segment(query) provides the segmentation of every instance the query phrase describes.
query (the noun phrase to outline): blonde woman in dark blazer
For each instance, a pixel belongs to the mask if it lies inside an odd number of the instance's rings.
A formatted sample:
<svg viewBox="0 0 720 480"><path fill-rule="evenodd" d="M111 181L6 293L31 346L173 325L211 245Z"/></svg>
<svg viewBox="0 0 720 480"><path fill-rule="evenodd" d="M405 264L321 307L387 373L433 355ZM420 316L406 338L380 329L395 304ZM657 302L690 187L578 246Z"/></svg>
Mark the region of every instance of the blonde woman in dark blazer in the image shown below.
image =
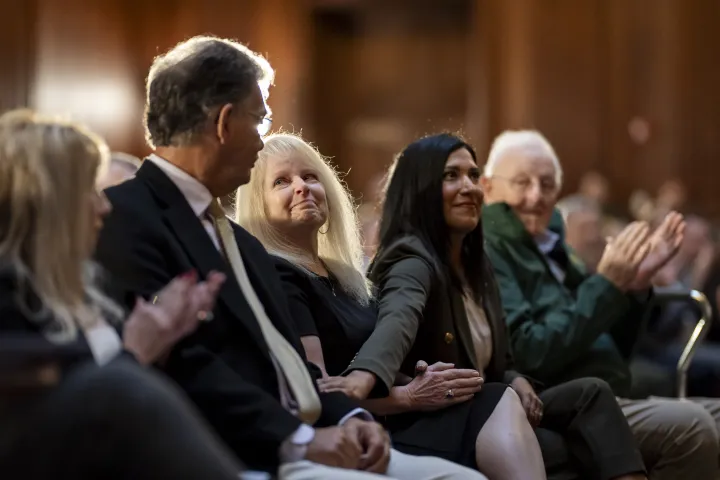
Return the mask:
<svg viewBox="0 0 720 480"><path fill-rule="evenodd" d="M236 459L217 440L177 388L145 367L159 360L172 345L197 326L204 311L211 309L223 278L216 274L206 282L199 282L190 274L177 279L157 294L156 305L141 301L128 316L99 289L97 272L90 260L103 216L110 210L104 195L95 189L94 182L108 160L108 149L100 138L79 125L40 116L26 110L0 116L0 363L0 471L5 479L147 479L168 478L201 479L237 479L241 469Z"/></svg>

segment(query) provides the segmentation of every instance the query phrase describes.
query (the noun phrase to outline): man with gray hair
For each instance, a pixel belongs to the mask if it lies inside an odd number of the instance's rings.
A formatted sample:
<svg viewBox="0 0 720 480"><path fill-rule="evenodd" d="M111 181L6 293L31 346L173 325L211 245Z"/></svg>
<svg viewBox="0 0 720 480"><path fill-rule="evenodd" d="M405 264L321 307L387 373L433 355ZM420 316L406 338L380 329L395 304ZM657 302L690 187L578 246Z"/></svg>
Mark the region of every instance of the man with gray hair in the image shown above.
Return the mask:
<svg viewBox="0 0 720 480"><path fill-rule="evenodd" d="M520 371L551 386L580 377L597 377L606 380L618 397L628 394L631 381L628 360L641 329L647 303L652 293L650 280L676 253L682 239L684 221L678 213L671 213L652 235L647 224L635 221L608 244L599 260L596 274L588 275L579 259L571 255L565 243L562 217L555 207L562 183L562 171L557 155L548 141L537 131L509 131L500 135L492 146L482 179L486 205L482 217L487 253L495 272L501 293L512 351ZM715 478L718 472L718 433L711 413L720 412L720 401L708 400L698 403L664 399L634 401L619 399L652 479Z"/></svg>
<svg viewBox="0 0 720 480"><path fill-rule="evenodd" d="M132 179L105 191L114 209L105 220L95 257L113 276L121 300L128 306L141 296L155 303L159 289L178 275L203 278L215 270L227 275L213 312L205 312L202 325L168 353L162 368L184 389L226 443L247 466L290 480L313 479L363 480L385 475L406 480L483 479L479 473L434 457L414 457L391 450L388 435L371 415L342 394L318 392L315 382L321 371L305 361L288 302L272 260L259 241L226 217L218 199L234 192L248 180L270 124L266 102L274 71L264 58L235 41L203 36L190 39L155 59L148 76L145 122L148 143L155 149Z"/></svg>

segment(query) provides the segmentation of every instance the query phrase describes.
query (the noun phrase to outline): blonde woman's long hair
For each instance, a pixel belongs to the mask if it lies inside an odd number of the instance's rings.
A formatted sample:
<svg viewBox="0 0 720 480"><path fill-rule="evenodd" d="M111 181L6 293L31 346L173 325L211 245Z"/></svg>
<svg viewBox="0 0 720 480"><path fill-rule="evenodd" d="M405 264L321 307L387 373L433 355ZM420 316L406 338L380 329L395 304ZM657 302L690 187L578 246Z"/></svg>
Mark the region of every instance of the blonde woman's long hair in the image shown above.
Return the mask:
<svg viewBox="0 0 720 480"><path fill-rule="evenodd" d="M327 229L326 233L318 234L318 255L332 275L338 280L344 291L363 305L367 305L370 297L370 285L362 273L362 261L363 255L360 229L353 199L332 164L320 154L318 150L297 135L285 133L278 133L266 137L265 144L253 169L249 183L238 188L236 202L236 221L258 239L270 253L276 255L304 268L309 271L313 261L312 256L291 244L268 220L264 201L265 195L265 178L268 159L273 158L287 158L291 156L301 156L308 160L317 173L318 179L325 189L328 212L328 219L321 229Z"/></svg>
<svg viewBox="0 0 720 480"><path fill-rule="evenodd" d="M89 260L93 246L91 242L93 225L89 210L96 178L109 159L109 151L103 140L82 126L58 119L41 116L25 109L6 113L0 117L0 263L14 270L18 283L18 301L31 321L37 321L47 338L58 343L75 340L78 328L84 330L97 322L101 312L119 317L121 310L94 286L95 269ZM29 292L36 294L42 307L38 310L26 303Z"/></svg>

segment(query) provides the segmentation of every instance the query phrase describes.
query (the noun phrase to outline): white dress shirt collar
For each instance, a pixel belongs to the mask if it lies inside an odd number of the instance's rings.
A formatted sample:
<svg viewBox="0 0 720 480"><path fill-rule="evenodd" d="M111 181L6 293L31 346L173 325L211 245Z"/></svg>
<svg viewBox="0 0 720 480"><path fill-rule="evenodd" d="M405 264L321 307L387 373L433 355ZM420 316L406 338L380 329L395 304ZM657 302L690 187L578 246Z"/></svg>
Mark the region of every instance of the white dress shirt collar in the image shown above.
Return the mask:
<svg viewBox="0 0 720 480"><path fill-rule="evenodd" d="M560 239L560 235L550 230L546 230L546 231L539 235L535 236L535 241L538 248L543 254L547 255L555 246Z"/></svg>
<svg viewBox="0 0 720 480"><path fill-rule="evenodd" d="M564 282L566 275L565 271L563 269L556 261L549 257L550 252L554 249L556 245L561 239L560 235L555 232L547 230L545 232L539 235L534 238L536 245L545 258L546 262L547 262L551 272L560 283Z"/></svg>
<svg viewBox="0 0 720 480"><path fill-rule="evenodd" d="M205 213L213 200L213 196L206 187L195 178L175 165L155 154L151 154L147 159L163 171L179 189L188 202L192 210L198 217L202 217Z"/></svg>

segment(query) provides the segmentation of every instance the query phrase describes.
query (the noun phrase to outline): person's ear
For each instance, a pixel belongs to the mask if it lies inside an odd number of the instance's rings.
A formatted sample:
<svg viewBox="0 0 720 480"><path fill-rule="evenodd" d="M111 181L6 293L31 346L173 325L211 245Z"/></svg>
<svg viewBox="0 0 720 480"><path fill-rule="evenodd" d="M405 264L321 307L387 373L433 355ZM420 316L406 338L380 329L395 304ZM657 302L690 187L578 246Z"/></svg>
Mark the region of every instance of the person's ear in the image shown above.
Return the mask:
<svg viewBox="0 0 720 480"><path fill-rule="evenodd" d="M222 106L218 113L216 128L216 134L220 144L224 144L229 139L230 126L229 124L231 115L233 110L233 105L229 103Z"/></svg>
<svg viewBox="0 0 720 480"><path fill-rule="evenodd" d="M480 179L480 185L483 193L483 197L486 198L490 193L491 195L492 187L492 182L490 178L483 175Z"/></svg>

